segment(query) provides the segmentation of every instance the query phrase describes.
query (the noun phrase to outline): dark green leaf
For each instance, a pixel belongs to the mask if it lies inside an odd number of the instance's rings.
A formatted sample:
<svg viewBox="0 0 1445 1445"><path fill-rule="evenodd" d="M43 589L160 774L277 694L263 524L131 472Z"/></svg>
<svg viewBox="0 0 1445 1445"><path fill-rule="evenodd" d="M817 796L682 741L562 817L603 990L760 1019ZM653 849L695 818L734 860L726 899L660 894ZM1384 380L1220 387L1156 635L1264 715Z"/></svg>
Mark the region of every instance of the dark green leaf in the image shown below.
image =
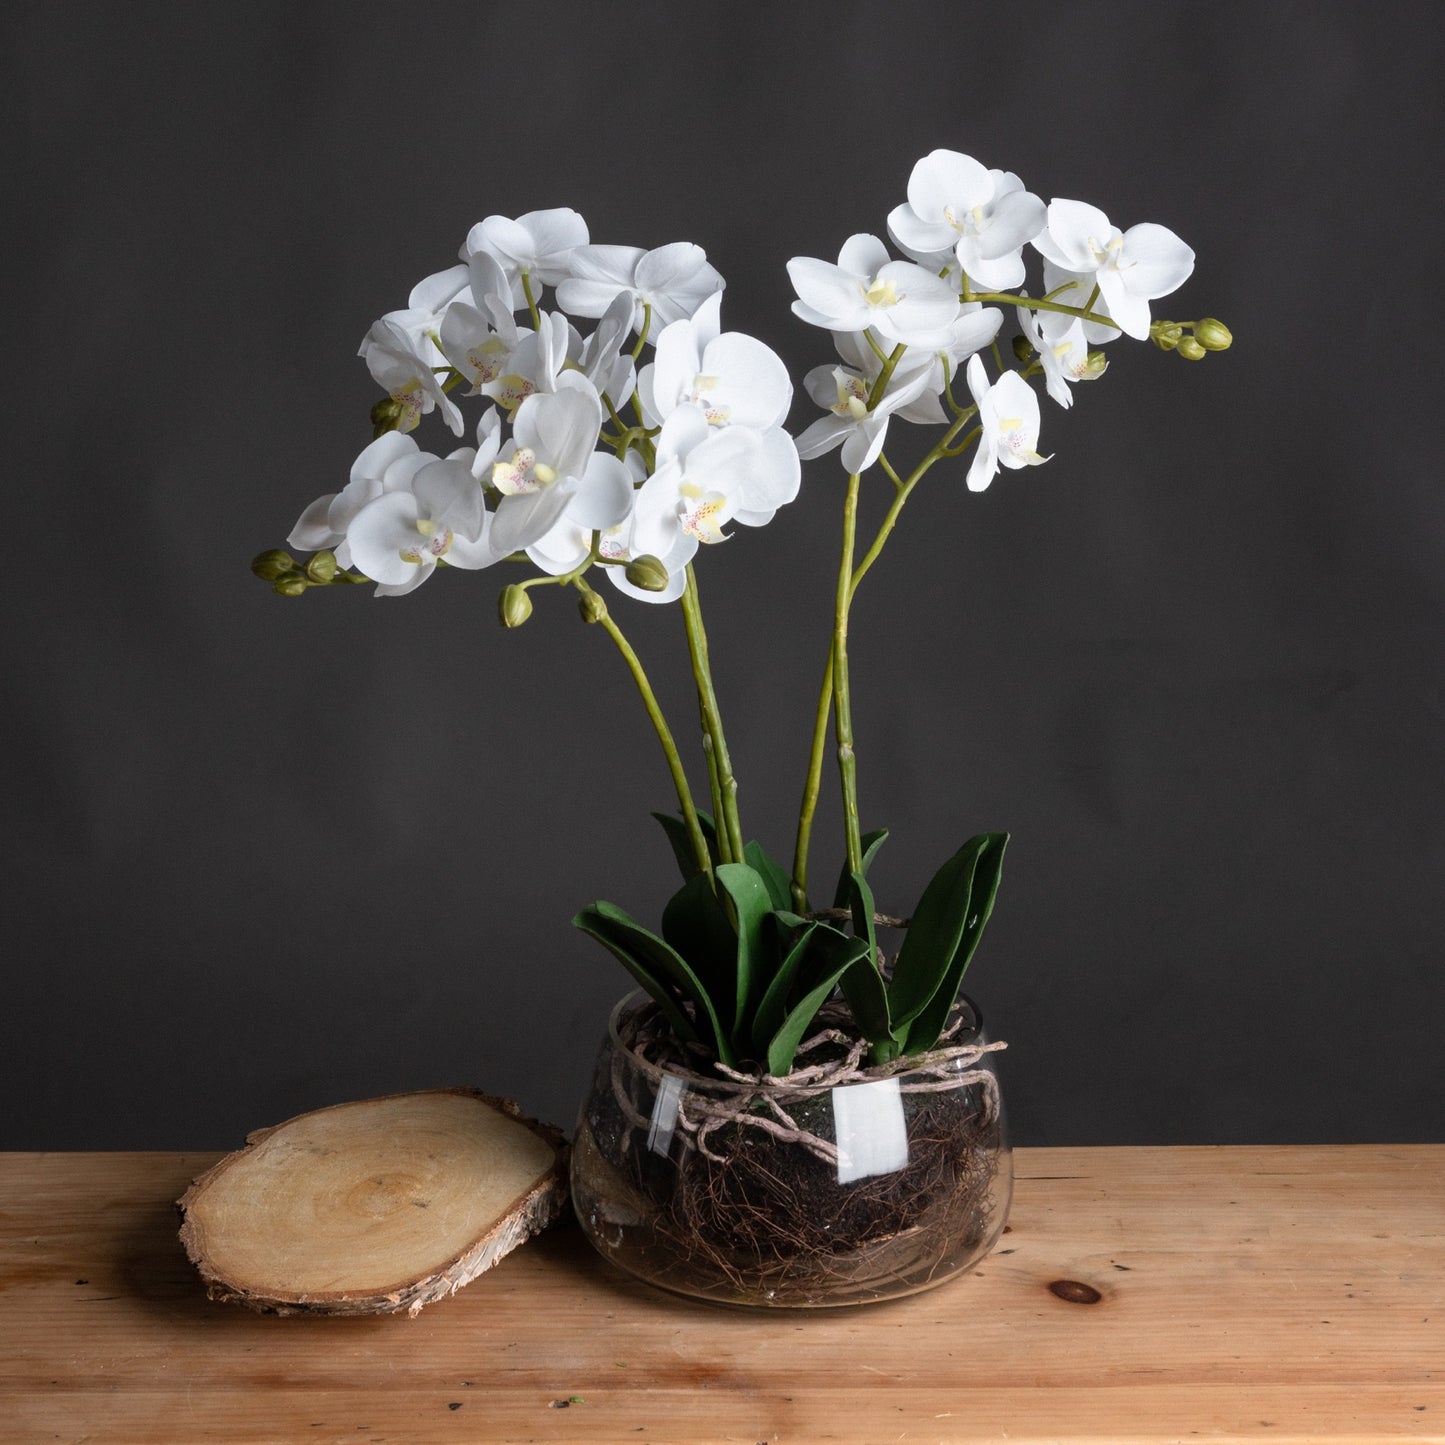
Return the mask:
<svg viewBox="0 0 1445 1445"><path fill-rule="evenodd" d="M732 921L716 894L713 879L702 873L695 873L669 900L664 909L661 922L662 937L675 952L687 961L701 982L730 1031L734 1021L737 941Z"/></svg>
<svg viewBox="0 0 1445 1445"><path fill-rule="evenodd" d="M859 1030L875 1045L891 1040L892 1034L888 998L884 982L876 966L875 958L864 954L842 975L839 983ZM866 950L866 940L860 940Z"/></svg>
<svg viewBox="0 0 1445 1445"><path fill-rule="evenodd" d="M688 880L701 872L686 824L682 817L658 812L651 814L664 829L684 880ZM717 860L718 852L715 827L709 815L699 812L698 816L704 838L714 864Z"/></svg>
<svg viewBox="0 0 1445 1445"><path fill-rule="evenodd" d="M1010 835L1000 833L981 835L982 843L972 875L969 905L963 932L948 969L933 997L908 1027L903 1051L910 1054L924 1052L935 1045L961 990L963 979L993 909L1000 881L1003 857Z"/></svg>
<svg viewBox="0 0 1445 1445"><path fill-rule="evenodd" d="M802 931L798 934L771 978L753 1015L751 1034L753 1046L759 1056L763 1056L786 1015L788 998L811 946L813 937L820 925L815 922L805 922Z"/></svg>
<svg viewBox="0 0 1445 1445"><path fill-rule="evenodd" d="M774 909L789 910L793 907L791 891L791 877L766 851L758 841L754 840L747 843L744 848L744 861L761 877L767 888Z"/></svg>
<svg viewBox="0 0 1445 1445"><path fill-rule="evenodd" d="M830 941L824 944L831 956L828 970L788 1014L774 1035L767 1048L767 1067L770 1074L782 1076L791 1070L797 1047L817 1013L845 975L856 966L863 967L867 945L864 939L835 935L836 943Z"/></svg>
<svg viewBox="0 0 1445 1445"><path fill-rule="evenodd" d="M722 1062L731 1064L734 1060L726 1034L721 1026L711 999L688 963L663 940L648 932L614 904L599 902L582 910L573 920L575 926L596 939L613 954L661 1007L669 1023L684 1041L697 1038L696 1031L678 1005L676 995L680 993L697 1008L699 1020L705 1020L713 1034L712 1041Z"/></svg>
<svg viewBox="0 0 1445 1445"><path fill-rule="evenodd" d="M761 979L766 970L761 967L763 948L762 933L765 921L772 912L772 902L765 881L747 864L721 864L715 871L720 900L727 902L736 934L735 973L735 1011L733 1015L733 1038L739 1048L746 1047L748 1034L747 1024L751 1007L762 988Z"/></svg>
<svg viewBox="0 0 1445 1445"><path fill-rule="evenodd" d="M889 836L888 829L870 831L863 835L860 873L866 874L882 845ZM845 860L835 892L834 907L845 908L850 906L851 873Z"/></svg>
<svg viewBox="0 0 1445 1445"><path fill-rule="evenodd" d="M877 964L878 952L874 917L876 909L871 889L862 873L855 873L850 876L850 886L845 906L850 910L854 935L867 941L867 956Z"/></svg>
<svg viewBox="0 0 1445 1445"><path fill-rule="evenodd" d="M951 969L973 911L970 906L975 871L981 857L997 846L1000 854L1007 835L982 834L971 839L940 868L929 883L913 915L895 966L888 994L894 1034L902 1041L905 1027L922 1014L940 990Z"/></svg>

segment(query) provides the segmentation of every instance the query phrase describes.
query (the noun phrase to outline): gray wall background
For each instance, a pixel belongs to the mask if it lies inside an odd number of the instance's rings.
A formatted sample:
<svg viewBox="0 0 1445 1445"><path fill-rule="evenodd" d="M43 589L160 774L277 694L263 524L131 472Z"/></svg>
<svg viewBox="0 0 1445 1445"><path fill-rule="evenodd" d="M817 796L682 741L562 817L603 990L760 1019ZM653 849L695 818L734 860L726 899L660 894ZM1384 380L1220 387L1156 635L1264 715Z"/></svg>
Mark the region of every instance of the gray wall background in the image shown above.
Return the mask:
<svg viewBox="0 0 1445 1445"><path fill-rule="evenodd" d="M1069 414L1044 402L1046 468L1004 475L979 497L940 467L913 505L855 615L854 661L865 822L895 830L876 872L880 902L906 911L930 870L970 832L1005 826L1015 835L999 909L969 981L1009 1051L1004 1077L1021 1143L1418 1140L1442 1135L1442 619L1445 602L1445 489L1439 470L1443 9L1430 3L1037 3L501 6L17 4L4 22L7 597L2 665L6 836L1 1147L221 1147L301 1109L374 1093L473 1082L568 1125L621 971L567 922L597 895L654 917L674 881L648 809L669 806L668 782L618 659L556 596L517 634L494 626L495 574L444 574L403 602L372 602L367 588L277 600L246 569L312 498L344 481L376 393L354 353L361 334L489 213L573 204L602 241L699 241L729 280L725 322L774 344L799 377L828 347L788 314L790 255L831 256L853 230L881 231L917 157L942 145L1019 172L1032 189L1173 227L1199 252L1195 278L1158 312L1227 319L1237 348L1197 366L1128 343ZM808 466L800 502L705 561L702 579L749 828L787 851L826 631L842 472L834 456ZM678 612L617 603L689 737ZM815 870L837 867L836 810L824 812Z"/></svg>

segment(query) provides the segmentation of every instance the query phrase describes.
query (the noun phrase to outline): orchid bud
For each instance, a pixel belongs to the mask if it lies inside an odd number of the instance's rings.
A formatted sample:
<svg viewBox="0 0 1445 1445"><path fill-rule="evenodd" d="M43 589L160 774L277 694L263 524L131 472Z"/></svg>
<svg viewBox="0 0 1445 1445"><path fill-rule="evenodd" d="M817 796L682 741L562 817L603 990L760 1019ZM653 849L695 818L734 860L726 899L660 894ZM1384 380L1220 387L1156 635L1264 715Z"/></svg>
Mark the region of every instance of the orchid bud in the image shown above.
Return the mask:
<svg viewBox="0 0 1445 1445"><path fill-rule="evenodd" d="M294 559L285 551L278 548L264 552L255 557L251 564L251 569L257 577L267 581L274 581L297 569Z"/></svg>
<svg viewBox="0 0 1445 1445"><path fill-rule="evenodd" d="M1034 354L1034 348L1028 339L1024 335L1020 334L1014 337L1012 343L1012 349L1016 359L1022 363L1027 363Z"/></svg>
<svg viewBox="0 0 1445 1445"><path fill-rule="evenodd" d="M1177 347L1177 352L1180 356L1192 361L1202 360L1207 354L1205 347L1193 337L1189 336L1180 340Z"/></svg>
<svg viewBox="0 0 1445 1445"><path fill-rule="evenodd" d="M657 557L644 553L628 562L624 574L627 580L637 587L645 591L658 592L664 591L669 584L669 576L666 567Z"/></svg>
<svg viewBox="0 0 1445 1445"><path fill-rule="evenodd" d="M1199 344L1207 350L1216 351L1228 350L1232 343L1232 334L1227 326L1216 318L1203 318L1194 326L1194 335Z"/></svg>
<svg viewBox="0 0 1445 1445"><path fill-rule="evenodd" d="M377 402L370 411L374 439L399 428L405 409L401 403L393 398L389 397Z"/></svg>
<svg viewBox="0 0 1445 1445"><path fill-rule="evenodd" d="M1183 329L1180 324L1161 320L1153 323L1150 328L1150 339L1163 350L1174 350L1179 344L1183 336Z"/></svg>
<svg viewBox="0 0 1445 1445"><path fill-rule="evenodd" d="M323 585L331 583L337 575L337 560L334 553L328 550L316 552L309 560L305 569L307 577L311 582Z"/></svg>
<svg viewBox="0 0 1445 1445"><path fill-rule="evenodd" d="M508 584L499 596L499 616L502 626L509 629L519 627L525 623L532 614L533 606L526 590L518 584Z"/></svg>
<svg viewBox="0 0 1445 1445"><path fill-rule="evenodd" d="M580 615L583 621L589 623L597 623L606 619L608 615L608 608L603 598L595 592L587 591L580 594L578 606Z"/></svg>
<svg viewBox="0 0 1445 1445"><path fill-rule="evenodd" d="M281 577L273 582L273 589L278 595L292 597L302 595L311 584L299 573L291 573Z"/></svg>

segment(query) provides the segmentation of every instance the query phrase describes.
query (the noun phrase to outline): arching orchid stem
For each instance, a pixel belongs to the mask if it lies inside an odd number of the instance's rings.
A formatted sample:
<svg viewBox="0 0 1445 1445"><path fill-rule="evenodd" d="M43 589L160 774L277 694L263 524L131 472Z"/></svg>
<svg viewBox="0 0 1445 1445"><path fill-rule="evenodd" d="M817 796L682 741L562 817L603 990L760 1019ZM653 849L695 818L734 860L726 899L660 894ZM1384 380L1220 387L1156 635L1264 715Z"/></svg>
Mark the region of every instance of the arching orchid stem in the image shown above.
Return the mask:
<svg viewBox="0 0 1445 1445"><path fill-rule="evenodd" d="M816 708L808 769L796 836L791 889L795 910L801 914L808 911L807 883L812 827L821 788L822 766L834 689L833 654L831 645Z"/></svg>
<svg viewBox="0 0 1445 1445"><path fill-rule="evenodd" d="M907 349L905 344L899 343L888 356L883 365L869 392L866 405L869 411L874 410L886 394L889 383L898 364Z"/></svg>
<svg viewBox="0 0 1445 1445"><path fill-rule="evenodd" d="M540 330L542 325L539 309L531 286L530 271L524 267L520 272L525 299L528 306L534 329Z"/></svg>
<svg viewBox="0 0 1445 1445"><path fill-rule="evenodd" d="M832 666L836 744L843 804L847 865L850 872L860 871L862 866L861 829L858 810L856 758L852 725L847 646L848 622L854 587L853 576L860 475L855 472L850 474L844 506L842 550L835 601Z"/></svg>
<svg viewBox="0 0 1445 1445"><path fill-rule="evenodd" d="M737 803L737 781L733 772L710 668L708 646L694 569L688 563L681 601L704 735L704 747L708 751L710 768L716 775L715 797L717 834L723 862L743 862L743 839Z"/></svg>
<svg viewBox="0 0 1445 1445"><path fill-rule="evenodd" d="M699 867L706 875L711 873L711 856L705 839L679 752L660 705L638 657L609 613L604 612L599 620L627 664L663 750L681 808L690 844ZM580 592L587 593L593 591L583 579L577 578L574 584Z"/></svg>
<svg viewBox="0 0 1445 1445"><path fill-rule="evenodd" d="M644 320L636 343L631 354L634 362L640 358L650 331L653 313L651 303L644 302Z"/></svg>
<svg viewBox="0 0 1445 1445"><path fill-rule="evenodd" d="M993 303L1025 308L1031 311L1044 310L1072 316L1103 325L1117 332L1120 326L1112 318L1094 313L1089 307L1076 307L1037 298L1003 293L975 293L970 299L983 303Z"/></svg>
<svg viewBox="0 0 1445 1445"><path fill-rule="evenodd" d="M815 813L821 790L822 769L836 680L836 628L817 701L808 767L796 834L791 888L795 907L800 913L806 911L811 837ZM869 548L853 570L848 585L850 606L860 584L880 555L910 495L932 465L942 457L965 423L977 413L976 405L962 410L935 447L895 490L895 496ZM970 444L976 435L971 433L959 450Z"/></svg>

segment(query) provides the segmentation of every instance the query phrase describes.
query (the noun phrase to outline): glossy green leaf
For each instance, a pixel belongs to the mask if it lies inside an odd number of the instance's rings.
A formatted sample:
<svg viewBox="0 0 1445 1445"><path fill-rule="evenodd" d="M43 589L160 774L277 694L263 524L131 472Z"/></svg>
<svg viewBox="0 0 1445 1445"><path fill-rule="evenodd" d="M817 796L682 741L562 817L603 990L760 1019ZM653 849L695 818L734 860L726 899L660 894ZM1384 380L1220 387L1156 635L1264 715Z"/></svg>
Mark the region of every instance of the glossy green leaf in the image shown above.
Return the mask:
<svg viewBox="0 0 1445 1445"><path fill-rule="evenodd" d="M866 874L883 843L887 840L889 833L886 829L869 831L862 836L862 851L860 873ZM850 906L849 902L852 876L845 860L835 892L833 907L846 908Z"/></svg>
<svg viewBox="0 0 1445 1445"><path fill-rule="evenodd" d="M843 974L839 982L856 1024L865 1037L876 1046L892 1040L892 1027L888 996L885 984L876 964L876 948L870 948L869 938L865 937L859 940L864 950L854 965Z"/></svg>
<svg viewBox="0 0 1445 1445"><path fill-rule="evenodd" d="M600 901L578 912L573 924L608 949L656 1002L681 1039L697 1039L697 1030L677 1003L678 992L696 1007L699 1019L705 1020L713 1035L711 1040L723 1062L733 1063L729 1042L705 989L686 961L662 939L650 933L617 906Z"/></svg>
<svg viewBox="0 0 1445 1445"><path fill-rule="evenodd" d="M794 940L783 956L766 987L754 1013L751 1028L752 1045L760 1058L766 1054L769 1044L787 1015L787 1001L807 957L820 924L815 921L803 921L801 932L788 934ZM778 920L779 914L775 912L773 918Z"/></svg>
<svg viewBox="0 0 1445 1445"><path fill-rule="evenodd" d="M787 1015L769 1043L767 1051L767 1071L774 1076L787 1074L791 1069L797 1048L820 1008L834 991L843 977L856 966L865 967L867 943L861 938L839 935L827 929L820 937L825 940L822 946L830 955L830 965L822 976ZM836 944L827 938L830 933L836 940Z"/></svg>
<svg viewBox="0 0 1445 1445"><path fill-rule="evenodd" d="M762 990L762 979L766 970L761 967L764 923L772 911L772 901L764 881L748 864L721 864L714 870L720 899L728 905L732 923L736 931L734 1041L741 1048L746 1047L749 1033L747 1025L752 1005Z"/></svg>
<svg viewBox="0 0 1445 1445"><path fill-rule="evenodd" d="M982 835L971 842L981 842L972 876L966 921L957 947L934 995L908 1028L903 1051L912 1054L926 1051L935 1045L960 992L965 974L993 909L1000 882L1003 857L1010 835L999 833Z"/></svg>
<svg viewBox="0 0 1445 1445"><path fill-rule="evenodd" d="M673 950L688 962L708 994L729 1033L735 1021L736 967L737 942L735 929L727 911L716 895L713 879L696 872L669 900L664 908L661 923L661 936Z"/></svg>
<svg viewBox="0 0 1445 1445"><path fill-rule="evenodd" d="M654 812L653 816L663 828L673 852L682 876L685 881L701 873L685 821L681 816ZM710 816L699 811L699 822L714 866L718 857L718 847L715 827Z"/></svg>
<svg viewBox="0 0 1445 1445"><path fill-rule="evenodd" d="M871 888L862 873L855 873L850 876L850 885L845 905L850 911L854 935L866 941L868 958L876 964L878 957L878 949L875 924L876 907Z"/></svg>
<svg viewBox="0 0 1445 1445"><path fill-rule="evenodd" d="M970 919L976 915L971 905L974 877L980 858L997 848L999 856L1008 835L984 834L975 836L943 864L928 885L913 915L895 965L888 992L893 1032L902 1042L907 1026L920 1016L939 992L954 963Z"/></svg>
<svg viewBox="0 0 1445 1445"><path fill-rule="evenodd" d="M773 908L787 910L792 909L791 876L767 852L758 841L752 840L744 846L744 861L756 872L766 885Z"/></svg>

